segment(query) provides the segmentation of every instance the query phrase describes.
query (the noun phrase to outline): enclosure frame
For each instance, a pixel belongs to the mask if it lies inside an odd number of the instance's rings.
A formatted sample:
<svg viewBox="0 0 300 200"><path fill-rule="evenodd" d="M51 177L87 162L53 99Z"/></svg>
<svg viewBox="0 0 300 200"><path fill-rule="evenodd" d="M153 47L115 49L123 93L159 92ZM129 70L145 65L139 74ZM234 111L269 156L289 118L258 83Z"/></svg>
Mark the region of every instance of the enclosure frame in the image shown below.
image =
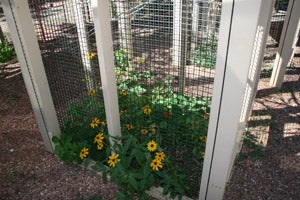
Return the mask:
<svg viewBox="0 0 300 200"><path fill-rule="evenodd" d="M245 122L249 114L248 110L256 90L258 75L260 68L268 23L267 22L273 0L223 0L220 34L218 49L216 73L208 134L199 199L206 199L217 200L222 198L228 178L235 158L240 147L241 134L245 126ZM46 149L53 152L51 137L60 133L59 125L55 111L37 40L28 7L27 0L3 0L4 11L11 31L26 86ZM117 93L114 68L112 41L110 29L109 0L92 0L92 4L95 23L96 38L101 77L109 134L114 135L120 135L120 124ZM248 34L239 34L246 31Z"/></svg>

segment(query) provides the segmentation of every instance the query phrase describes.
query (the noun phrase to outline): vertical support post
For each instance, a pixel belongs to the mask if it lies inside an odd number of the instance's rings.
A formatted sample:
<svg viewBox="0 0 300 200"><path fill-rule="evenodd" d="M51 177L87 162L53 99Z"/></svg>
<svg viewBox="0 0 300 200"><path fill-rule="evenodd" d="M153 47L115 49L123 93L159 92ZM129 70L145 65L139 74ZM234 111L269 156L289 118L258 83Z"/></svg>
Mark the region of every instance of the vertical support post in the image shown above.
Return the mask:
<svg viewBox="0 0 300 200"><path fill-rule="evenodd" d="M191 53L192 55L195 50L197 44L197 40L199 25L199 12L200 8L199 4L199 0L193 0L192 13L192 25L191 42L191 51L190 55Z"/></svg>
<svg viewBox="0 0 300 200"><path fill-rule="evenodd" d="M120 122L118 100L116 82L116 78L114 68L113 45L110 22L109 5L109 0L92 0L92 11L95 25L96 43L98 55L103 92L105 107L106 114L108 126L108 131L110 135L115 136L120 136L121 134Z"/></svg>
<svg viewBox="0 0 300 200"><path fill-rule="evenodd" d="M182 95L184 93L185 83L185 71L186 59L187 47L186 40L187 42L188 18L188 7L187 0L174 0L173 3L173 66L175 67L179 67L179 91Z"/></svg>
<svg viewBox="0 0 300 200"><path fill-rule="evenodd" d="M273 68L272 75L270 81L270 86L276 87L277 88L281 88L287 66L289 66L291 62L295 48L295 47L297 40L298 33L300 25L300 11L299 13L300 7L300 1L296 0L290 0L286 16L284 23L280 40L278 50Z"/></svg>
<svg viewBox="0 0 300 200"><path fill-rule="evenodd" d="M52 136L60 135L60 129L49 87L42 60L41 54L32 22L27 0L3 0L2 4L7 22L11 33L16 52L21 68L22 73L26 87L41 134L47 150L53 153L53 144L51 140Z"/></svg>
<svg viewBox="0 0 300 200"><path fill-rule="evenodd" d="M94 82L91 75L92 75L92 68L90 58L88 58L89 53L93 53L89 51L88 41L86 27L86 22L85 18L84 13L85 6L83 1L79 0L74 0L74 5L73 7L75 15L75 19L77 30L79 44L81 57L82 62L85 73L85 78L88 80L87 83L88 90L95 89L94 86Z"/></svg>
<svg viewBox="0 0 300 200"><path fill-rule="evenodd" d="M127 13L129 9L129 2L125 0L119 0L121 1L117 3L118 19L119 17L118 24L119 28L121 37L119 38L120 44L121 49L129 51L128 52L128 56L129 62L131 61L133 57L132 53L133 50L131 24L131 18L129 13Z"/></svg>
<svg viewBox="0 0 300 200"><path fill-rule="evenodd" d="M263 20L262 16L270 16L271 9L272 0L254 0L250 1L238 0L223 0L223 4L221 22L217 61L211 112L202 178L199 199L212 200L221 200L224 192L227 181L230 175L234 160L239 149L241 138L241 134L244 129L244 124L243 120L247 119L243 113L251 103L248 101L255 91L254 86L257 81L258 76L255 76L260 69L261 59L266 40L268 19ZM239 34L242 32L247 32L247 34Z"/></svg>

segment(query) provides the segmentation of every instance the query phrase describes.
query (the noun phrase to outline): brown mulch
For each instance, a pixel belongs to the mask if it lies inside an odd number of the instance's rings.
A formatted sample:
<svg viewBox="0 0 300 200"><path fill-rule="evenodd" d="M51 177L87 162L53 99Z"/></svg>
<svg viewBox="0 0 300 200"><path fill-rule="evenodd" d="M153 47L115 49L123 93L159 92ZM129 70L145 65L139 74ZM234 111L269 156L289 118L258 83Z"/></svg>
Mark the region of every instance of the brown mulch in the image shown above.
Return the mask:
<svg viewBox="0 0 300 200"><path fill-rule="evenodd" d="M112 199L115 197L116 187L112 184L103 184L102 178L91 171L85 170L77 166L64 164L54 155L46 151L37 125L18 64L14 64L6 67L6 69L0 73L0 150L1 154L0 159L0 199L87 199L101 196L105 199Z"/></svg>
<svg viewBox="0 0 300 200"><path fill-rule="evenodd" d="M105 199L115 199L116 186L110 183L104 184L100 176L92 172L81 168L75 165L68 165L63 163L54 155L46 151L36 123L18 63L6 67L0 74L0 149L1 153L0 160L0 199L87 199L101 196ZM276 199L282 200L295 199L300 199L300 123L300 110L299 77L300 71L299 67L288 70L282 90L268 89L263 81L257 96L253 112L253 116L265 116L259 125L260 129L257 132L258 125L254 123L252 131L260 138L266 156L256 159L249 157L243 159L238 159L235 163L233 173L225 193L224 199L228 200L251 199Z"/></svg>
<svg viewBox="0 0 300 200"><path fill-rule="evenodd" d="M262 79L260 82L249 124L250 133L258 138L258 143L264 152L264 156L257 158L248 156L244 157L240 156L236 161L232 172L232 176L226 188L224 199L227 200L237 199L248 200L300 200L300 66L298 61L296 66L287 69L283 85L281 89L270 88L268 84L269 79ZM243 146L241 153L250 150Z"/></svg>

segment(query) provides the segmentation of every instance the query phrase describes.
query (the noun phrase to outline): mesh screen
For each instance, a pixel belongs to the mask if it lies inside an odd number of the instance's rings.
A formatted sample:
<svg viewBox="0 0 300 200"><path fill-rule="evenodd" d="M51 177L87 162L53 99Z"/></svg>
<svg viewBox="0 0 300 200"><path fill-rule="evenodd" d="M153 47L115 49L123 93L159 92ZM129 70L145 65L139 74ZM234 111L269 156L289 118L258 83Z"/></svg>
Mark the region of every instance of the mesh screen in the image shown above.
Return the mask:
<svg viewBox="0 0 300 200"><path fill-rule="evenodd" d="M122 131L127 131L130 124L137 130L152 132L154 138L161 142L162 148L183 171L182 173L186 176L185 183L190 189L189 196L196 199L199 192L206 138L208 126L210 107L215 70L220 19L222 3L216 0L212 1L204 0L195 1L189 0L133 0L129 1L117 0L112 0L110 8L111 12L111 23L118 89ZM97 89L99 95L97 100L103 105L96 51L93 19L90 9L90 1L64 0L59 1L55 0L42 1L38 0L30 0L29 4L44 63L47 76L58 117L61 126L64 127L64 119L72 102L83 102L90 90ZM135 115L135 110L142 110L145 114L150 109L152 114L142 117Z"/></svg>
<svg viewBox="0 0 300 200"><path fill-rule="evenodd" d="M205 142L201 142L199 138L207 135L207 130L210 99L212 95L212 90L215 71L217 44L221 10L221 2L215 1L172 1L168 0L160 1L116 1L111 1L112 15L112 28L116 60L122 127L123 131L128 129L128 125L132 125L136 129L140 130L145 129L149 131L153 130L160 133L161 138L154 138L162 141L162 149L169 154L178 166L182 168L187 178L186 185L190 187L190 194L191 198L197 198L200 186L202 164ZM143 109L148 107L152 109L151 120L132 114L135 106Z"/></svg>
<svg viewBox="0 0 300 200"><path fill-rule="evenodd" d="M100 86L101 88L100 75L96 55L88 55L91 53L96 52L95 39L92 16L89 9L89 1L81 1L61 0L63 1L51 0L46 1L38 0L30 0L29 5L42 56L48 81L59 121L61 127L63 127L67 112L72 102L80 103L87 95L89 90L99 90L99 101L103 101Z"/></svg>

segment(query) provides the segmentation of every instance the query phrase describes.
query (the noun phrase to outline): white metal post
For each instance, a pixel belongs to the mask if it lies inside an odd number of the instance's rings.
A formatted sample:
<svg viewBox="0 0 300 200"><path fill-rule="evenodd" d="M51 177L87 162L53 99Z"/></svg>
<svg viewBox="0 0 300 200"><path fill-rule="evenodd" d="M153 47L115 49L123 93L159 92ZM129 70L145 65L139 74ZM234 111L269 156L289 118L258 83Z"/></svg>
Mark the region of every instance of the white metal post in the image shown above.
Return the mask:
<svg viewBox="0 0 300 200"><path fill-rule="evenodd" d="M189 6L187 0L174 0L173 3L173 66L175 67L179 67L179 91L180 93L184 93L185 83L185 69L186 61L187 45L188 13Z"/></svg>
<svg viewBox="0 0 300 200"><path fill-rule="evenodd" d="M79 0L74 0L74 3L73 8L77 31L80 50L81 57L83 66L85 73L85 77L87 81L88 90L95 89L94 86L94 82L91 77L92 73L92 70L91 61L88 55L91 53L95 53L94 52L90 52L88 45L87 31L86 28L86 22L85 18L84 13L85 6L83 1Z"/></svg>
<svg viewBox="0 0 300 200"><path fill-rule="evenodd" d="M241 138L241 133L244 128L242 118L243 107L245 109L245 99L252 96L254 91L253 87L258 77L249 74L259 71L262 53L262 49L264 45L266 33L266 21L260 21L260 17L268 13L263 13L271 10L272 0L254 0L250 1L238 0L223 0L219 42L218 49L217 61L211 112L202 178L199 199L212 200L220 200L222 199L226 184L230 174L234 160L238 151ZM249 82L253 84L249 91Z"/></svg>
<svg viewBox="0 0 300 200"><path fill-rule="evenodd" d="M60 129L49 87L43 64L40 50L38 44L27 0L2 0L2 5L14 44L16 52L21 68L22 73L27 90L40 131L47 150L53 153L53 144L51 140L52 136L60 135Z"/></svg>
<svg viewBox="0 0 300 200"><path fill-rule="evenodd" d="M278 50L276 56L275 62L273 68L272 75L270 81L270 86L281 88L285 73L286 69L286 67L290 65L293 55L295 47L297 41L298 33L300 25L300 11L299 13L300 7L300 1L298 0L290 0L286 16L284 23L280 40Z"/></svg>
<svg viewBox="0 0 300 200"><path fill-rule="evenodd" d="M199 4L199 0L193 0L192 9L192 23L191 40L191 50L190 54L193 54L195 50L197 43L197 38L199 26L199 12L200 8Z"/></svg>
<svg viewBox="0 0 300 200"><path fill-rule="evenodd" d="M108 127L108 131L110 135L115 136L120 136L121 132L119 112L118 99L117 93L116 78L114 68L113 45L112 38L110 22L109 5L109 0L92 0L92 10L94 21L95 26L96 42L99 62L100 68L100 72L104 98L106 115L107 119Z"/></svg>

